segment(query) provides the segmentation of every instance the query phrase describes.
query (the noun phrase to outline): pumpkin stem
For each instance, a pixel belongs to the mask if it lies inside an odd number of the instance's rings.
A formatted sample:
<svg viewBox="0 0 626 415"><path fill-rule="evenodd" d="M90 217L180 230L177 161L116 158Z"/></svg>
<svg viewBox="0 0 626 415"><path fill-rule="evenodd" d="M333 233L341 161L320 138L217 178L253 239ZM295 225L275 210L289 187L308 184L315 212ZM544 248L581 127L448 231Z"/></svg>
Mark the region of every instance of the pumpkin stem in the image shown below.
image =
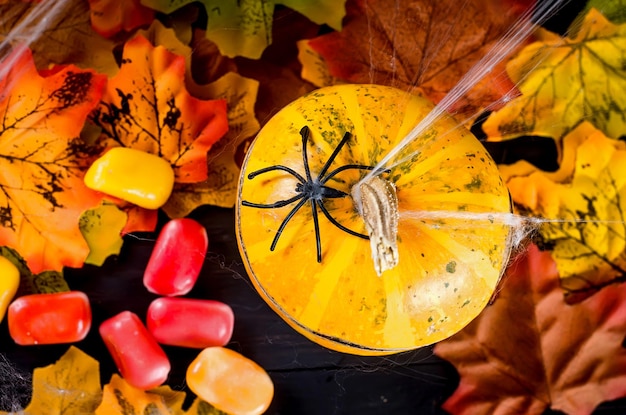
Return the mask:
<svg viewBox="0 0 626 415"><path fill-rule="evenodd" d="M372 176L354 186L351 193L353 198L357 202L358 210L364 221L369 235L373 261L376 272L379 276L385 271L395 267L398 263L397 233L399 216L398 209L398 203L395 186L392 182L376 176Z"/></svg>

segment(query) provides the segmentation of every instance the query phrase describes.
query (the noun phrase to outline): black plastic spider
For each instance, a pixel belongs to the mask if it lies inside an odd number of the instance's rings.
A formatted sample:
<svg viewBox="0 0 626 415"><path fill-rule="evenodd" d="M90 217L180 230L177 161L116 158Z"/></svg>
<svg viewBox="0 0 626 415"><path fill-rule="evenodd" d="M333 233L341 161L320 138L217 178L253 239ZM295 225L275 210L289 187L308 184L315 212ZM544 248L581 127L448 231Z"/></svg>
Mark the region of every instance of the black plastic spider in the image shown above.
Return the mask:
<svg viewBox="0 0 626 415"><path fill-rule="evenodd" d="M299 182L294 190L298 193L293 197L286 200L281 200L271 204L260 204L242 201L243 206L268 209L282 207L298 201L297 205L290 211L280 225L269 249L274 250L285 227L299 209L309 201L311 202L312 214L315 231L317 250L317 262L322 263L321 243L317 209L318 207L331 223L351 235L365 239L369 239L368 235L361 234L345 227L332 217L324 204L324 199L340 198L349 196L349 194L325 185L329 180L341 172L351 169L368 170L374 170L373 166L350 164L339 167L327 174L325 174L341 149L353 135L349 131L345 133L343 137L315 179L312 178L308 161L307 150L307 143L310 133L309 126L305 126L299 131L302 138L302 146L303 162L306 178L287 166L281 165L271 166L254 171L248 175L248 179L252 179L261 174L278 170L284 171L295 177Z"/></svg>

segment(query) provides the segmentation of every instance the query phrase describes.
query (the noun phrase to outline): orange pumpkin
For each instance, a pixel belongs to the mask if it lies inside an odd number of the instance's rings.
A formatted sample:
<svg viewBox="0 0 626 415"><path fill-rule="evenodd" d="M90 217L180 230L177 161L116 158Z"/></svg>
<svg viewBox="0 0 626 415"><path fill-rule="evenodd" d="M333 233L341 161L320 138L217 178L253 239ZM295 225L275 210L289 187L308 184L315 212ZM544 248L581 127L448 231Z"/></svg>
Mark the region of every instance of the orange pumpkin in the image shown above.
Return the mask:
<svg viewBox="0 0 626 415"><path fill-rule="evenodd" d="M494 215L511 213L510 197L496 166L479 141L449 116L441 118L399 154L407 160L376 174L377 180L359 188L364 203L360 210L353 197L355 186L433 107L429 101L394 88L372 85L341 85L316 90L286 106L265 125L252 144L243 163L236 210L236 232L243 261L251 279L261 296L288 324L312 340L334 350L364 355L387 354L418 348L446 338L463 328L485 307L493 293L509 257L510 227ZM389 263L383 268L371 258L377 246ZM365 221L375 229L370 237Z"/></svg>

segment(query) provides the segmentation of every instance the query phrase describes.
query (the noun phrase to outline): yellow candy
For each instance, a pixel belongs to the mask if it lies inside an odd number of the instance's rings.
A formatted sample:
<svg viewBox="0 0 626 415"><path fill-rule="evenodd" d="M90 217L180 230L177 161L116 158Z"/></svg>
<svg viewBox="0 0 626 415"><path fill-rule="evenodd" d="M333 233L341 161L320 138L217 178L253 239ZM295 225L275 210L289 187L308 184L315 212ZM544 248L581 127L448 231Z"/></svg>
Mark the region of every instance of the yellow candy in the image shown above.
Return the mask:
<svg viewBox="0 0 626 415"><path fill-rule="evenodd" d="M20 273L16 266L4 257L0 256L0 322L2 321L10 302L16 294L20 280Z"/></svg>
<svg viewBox="0 0 626 415"><path fill-rule="evenodd" d="M138 150L122 147L118 147L110 150L92 164L85 176L84 181L87 187L121 199L147 209L158 209L167 201L172 191L174 183L174 172L170 164L158 156Z"/></svg>
<svg viewBox="0 0 626 415"><path fill-rule="evenodd" d="M203 350L189 366L186 375L186 381L191 390L202 399L220 410L233 415L247 415L262 414L268 407L273 397L274 391L273 383L267 373L256 363L236 352L222 347L210 347Z"/></svg>

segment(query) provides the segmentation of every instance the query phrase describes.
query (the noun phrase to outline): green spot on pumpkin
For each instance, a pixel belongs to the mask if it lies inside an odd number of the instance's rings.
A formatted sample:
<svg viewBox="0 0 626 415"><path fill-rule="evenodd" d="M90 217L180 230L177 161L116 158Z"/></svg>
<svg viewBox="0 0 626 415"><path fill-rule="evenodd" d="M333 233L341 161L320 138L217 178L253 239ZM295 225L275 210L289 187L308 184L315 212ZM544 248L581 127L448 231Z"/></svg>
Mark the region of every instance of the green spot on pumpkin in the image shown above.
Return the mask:
<svg viewBox="0 0 626 415"><path fill-rule="evenodd" d="M454 261L450 261L446 266L446 271L449 273L455 273L456 269L456 262Z"/></svg>
<svg viewBox="0 0 626 415"><path fill-rule="evenodd" d="M469 183L464 186L466 189L467 190L475 190L480 189L482 185L482 181L480 177L476 176L475 176L470 183Z"/></svg>

